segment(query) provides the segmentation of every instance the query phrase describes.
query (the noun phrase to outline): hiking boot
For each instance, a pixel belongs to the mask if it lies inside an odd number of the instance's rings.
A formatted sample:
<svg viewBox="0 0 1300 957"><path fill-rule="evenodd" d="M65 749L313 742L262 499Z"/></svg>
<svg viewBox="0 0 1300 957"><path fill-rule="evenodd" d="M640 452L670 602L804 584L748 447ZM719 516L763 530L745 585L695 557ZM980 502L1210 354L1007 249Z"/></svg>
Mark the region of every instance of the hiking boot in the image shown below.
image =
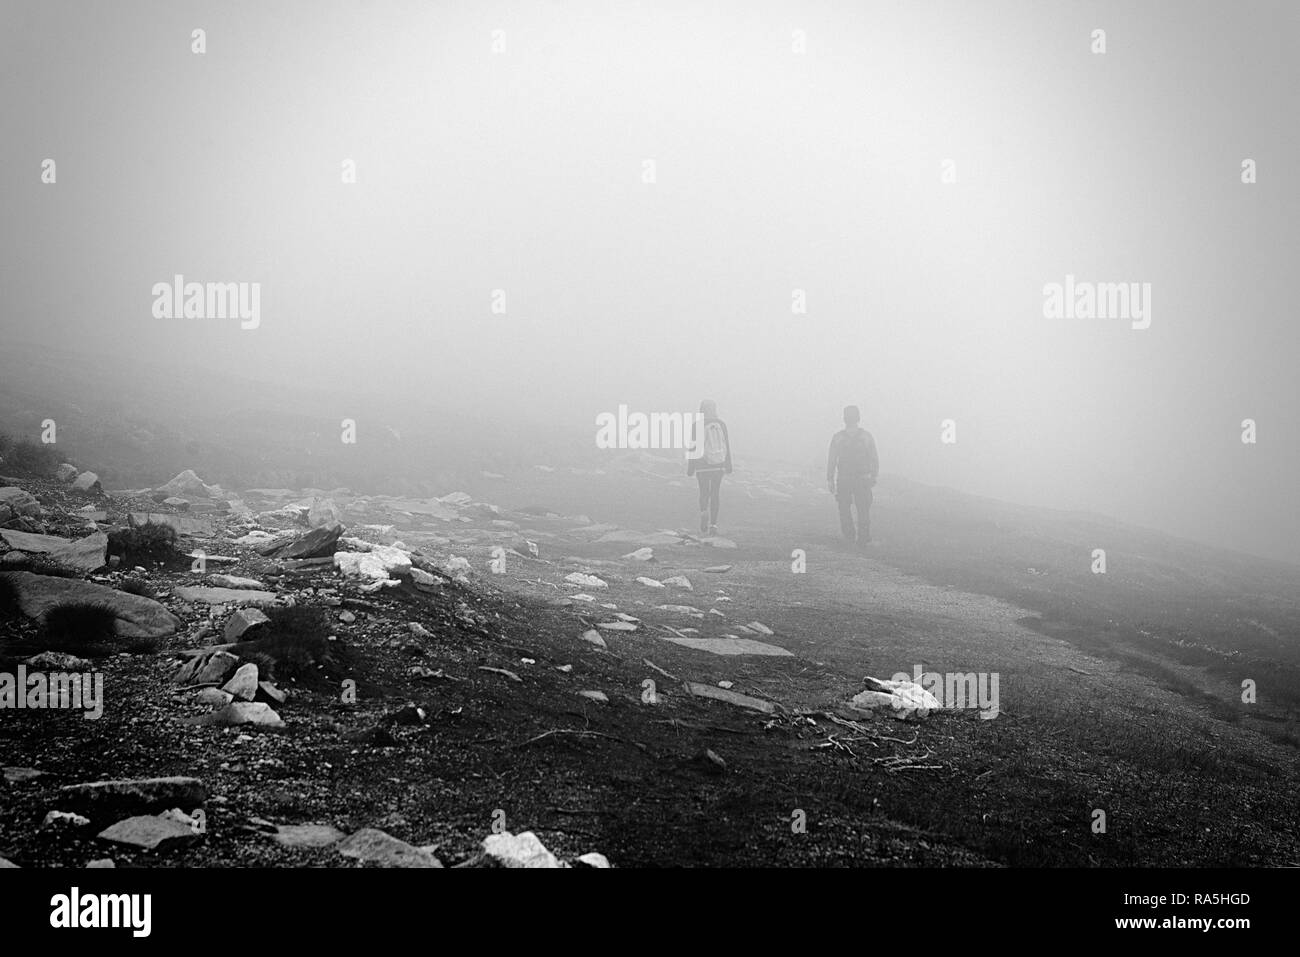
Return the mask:
<svg viewBox="0 0 1300 957"><path fill-rule="evenodd" d="M712 536L716 536L718 533L718 528L716 524L711 524L708 529L708 535Z"/></svg>

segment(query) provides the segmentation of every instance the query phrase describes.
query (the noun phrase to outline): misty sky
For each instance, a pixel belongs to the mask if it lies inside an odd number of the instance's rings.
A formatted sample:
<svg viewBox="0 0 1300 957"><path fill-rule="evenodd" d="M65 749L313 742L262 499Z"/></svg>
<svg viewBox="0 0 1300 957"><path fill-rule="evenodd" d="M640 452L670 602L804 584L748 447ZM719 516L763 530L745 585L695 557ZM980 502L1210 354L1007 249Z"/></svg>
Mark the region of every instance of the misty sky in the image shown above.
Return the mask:
<svg viewBox="0 0 1300 957"><path fill-rule="evenodd" d="M728 422L736 454L817 464L847 402L861 405L888 472L1012 501L1093 510L1203 540L1300 561L1296 377L1299 336L1291 285L1300 236L1300 6L1292 2L1040 3L684 2L0 3L0 333L97 355L177 357L257 379L283 378L451 408L478 405L485 420L519 418L560 434L591 432L602 410L686 411L711 396ZM196 282L261 282L260 327L242 331L236 319L155 319L151 288L179 273ZM1151 283L1151 328L1108 319L1045 319L1043 286L1078 281ZM1245 417L1258 421L1258 445L1240 443ZM955 419L958 443L940 444L940 422ZM1241 183L1243 159L1256 160L1258 183ZM491 313L492 290L505 289L507 314ZM45 158L57 161L57 183L40 182ZM806 291L807 314L791 314L794 289ZM206 30L206 53L190 52L194 28ZM1106 54L1090 52L1095 28L1106 30ZM340 182L346 159L356 161L356 184Z"/></svg>

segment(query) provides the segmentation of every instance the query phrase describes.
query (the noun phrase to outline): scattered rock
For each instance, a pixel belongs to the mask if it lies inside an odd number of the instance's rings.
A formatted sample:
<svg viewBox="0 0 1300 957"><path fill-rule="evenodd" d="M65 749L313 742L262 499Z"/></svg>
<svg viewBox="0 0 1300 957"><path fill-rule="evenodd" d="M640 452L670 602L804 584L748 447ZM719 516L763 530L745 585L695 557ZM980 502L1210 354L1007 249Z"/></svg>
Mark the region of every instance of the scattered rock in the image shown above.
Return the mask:
<svg viewBox="0 0 1300 957"><path fill-rule="evenodd" d="M46 773L36 769L21 767L4 767L0 776L6 784L19 784L34 780L44 775Z"/></svg>
<svg viewBox="0 0 1300 957"><path fill-rule="evenodd" d="M712 698L761 712L770 714L775 712L775 705L771 702L708 685L696 682L686 682L687 689L693 695Z"/></svg>
<svg viewBox="0 0 1300 957"><path fill-rule="evenodd" d="M166 851L190 845L198 841L201 837L191 828L168 818L157 816L136 816L118 822L100 833L98 839L151 851Z"/></svg>
<svg viewBox="0 0 1300 957"><path fill-rule="evenodd" d="M580 638L601 648L605 648L608 646L598 631L594 629L590 629L581 634Z"/></svg>
<svg viewBox="0 0 1300 957"><path fill-rule="evenodd" d="M693 587L690 581L684 576L678 575L663 580L662 585L679 588L689 591L694 591Z"/></svg>
<svg viewBox="0 0 1300 957"><path fill-rule="evenodd" d="M412 703L408 702L405 706L390 714L387 719L394 724L409 726L426 724L428 715L424 709Z"/></svg>
<svg viewBox="0 0 1300 957"><path fill-rule="evenodd" d="M896 717L904 719L909 717L926 718L931 710L940 709L942 705L935 696L921 686L911 681L897 680L882 681L868 676L864 681L867 687L850 701L850 707L862 711L870 711L884 706L893 710Z"/></svg>
<svg viewBox="0 0 1300 957"><path fill-rule="evenodd" d="M666 587L663 582L644 576L636 577L637 582L647 587L661 589Z"/></svg>
<svg viewBox="0 0 1300 957"><path fill-rule="evenodd" d="M209 575L209 582L215 587L231 589L265 590L267 586L255 579L223 574ZM214 560L209 557L209 561Z"/></svg>
<svg viewBox="0 0 1300 957"><path fill-rule="evenodd" d="M221 688L235 700L249 702L253 701L258 690L258 668L256 664L249 662L239 666L230 680Z"/></svg>
<svg viewBox="0 0 1300 957"><path fill-rule="evenodd" d="M575 864L583 867L601 869L610 869L611 866L608 860L604 855L597 852L589 852L576 859Z"/></svg>
<svg viewBox="0 0 1300 957"><path fill-rule="evenodd" d="M43 513L43 509L38 500L29 493L18 487L11 486L0 488L0 503L7 507L12 515L39 518Z"/></svg>
<svg viewBox="0 0 1300 957"><path fill-rule="evenodd" d="M100 858L89 862L85 865L87 869L115 869L117 864L110 858Z"/></svg>
<svg viewBox="0 0 1300 957"><path fill-rule="evenodd" d="M258 697L269 699L271 703L282 705L286 702L288 697L287 693L279 689L271 682L263 680L258 682Z"/></svg>
<svg viewBox="0 0 1300 957"><path fill-rule="evenodd" d="M76 813L54 810L50 810L46 815L42 823L42 828L75 828L87 826L91 823L90 819Z"/></svg>
<svg viewBox="0 0 1300 957"><path fill-rule="evenodd" d="M214 708L223 707L232 701L233 697L229 692L213 687L207 687L200 690L193 698L195 703L210 706Z"/></svg>
<svg viewBox="0 0 1300 957"><path fill-rule="evenodd" d="M251 725L268 728L282 728L286 725L281 718L268 704L261 702L234 701L220 710L193 718L185 719L186 723L198 725L233 726Z"/></svg>
<svg viewBox="0 0 1300 957"><path fill-rule="evenodd" d="M590 588L604 589L608 587L607 583L598 577L577 572L573 572L565 576L565 581L577 585Z"/></svg>
<svg viewBox="0 0 1300 957"><path fill-rule="evenodd" d="M275 841L285 847L298 848L317 848L329 846L337 843L346 837L345 833L329 825L305 824L307 825L279 825L274 836Z"/></svg>
<svg viewBox="0 0 1300 957"><path fill-rule="evenodd" d="M78 490L78 492L91 492L96 489L100 489L99 480L99 476L92 472L83 472L73 479L73 488Z"/></svg>
<svg viewBox="0 0 1300 957"><path fill-rule="evenodd" d="M694 761L701 769L713 774L721 774L725 773L727 765L724 759L711 749L704 749L695 756Z"/></svg>
<svg viewBox="0 0 1300 957"><path fill-rule="evenodd" d="M237 611L227 620L224 630L224 638L226 642L236 642L242 639L244 635L250 631L268 623L270 619L265 613L256 608L246 608Z"/></svg>
<svg viewBox="0 0 1300 957"><path fill-rule="evenodd" d="M356 620L356 615L350 611L345 610L338 615L338 619L341 623L348 624L353 624Z"/></svg>
<svg viewBox="0 0 1300 957"><path fill-rule="evenodd" d="M71 540L43 534L33 534L16 530L0 530L0 539L13 550L31 554L43 554L58 564L88 572L94 571L106 565L107 533L95 533L78 540Z"/></svg>
<svg viewBox="0 0 1300 957"><path fill-rule="evenodd" d="M441 868L442 864L431 854L395 838L381 830L370 828L365 828L337 843L337 850L341 855L365 862L387 867L414 868Z"/></svg>
<svg viewBox="0 0 1300 957"><path fill-rule="evenodd" d="M304 534L285 538L277 538L256 548L260 555L280 559L304 559L331 556L335 554L337 542L344 529L340 523L335 522L312 530Z"/></svg>
<svg viewBox="0 0 1300 957"><path fill-rule="evenodd" d="M76 466L69 463L64 463L57 468L55 475L57 480L66 484L71 483L76 477L79 471Z"/></svg>
<svg viewBox="0 0 1300 957"><path fill-rule="evenodd" d="M625 559L639 561L651 561L654 557L652 548L648 547L643 547L621 556Z"/></svg>
<svg viewBox="0 0 1300 957"><path fill-rule="evenodd" d="M576 693L583 697L601 703L608 703L609 700L606 694L597 690L583 690Z"/></svg>
<svg viewBox="0 0 1300 957"><path fill-rule="evenodd" d="M186 469L169 481L155 490L168 496L181 496L209 498L217 491L216 487L207 485L190 469Z"/></svg>
<svg viewBox="0 0 1300 957"><path fill-rule="evenodd" d="M189 602L201 602L211 605L256 605L263 606L273 604L277 597L274 592L250 589L235 589L200 586L182 586L174 589L173 594L179 600Z"/></svg>
<svg viewBox="0 0 1300 957"><path fill-rule="evenodd" d="M562 866L558 860L531 831L525 832L515 835L507 831L502 833L489 835L482 843L482 852L488 866L511 868L558 868Z"/></svg>

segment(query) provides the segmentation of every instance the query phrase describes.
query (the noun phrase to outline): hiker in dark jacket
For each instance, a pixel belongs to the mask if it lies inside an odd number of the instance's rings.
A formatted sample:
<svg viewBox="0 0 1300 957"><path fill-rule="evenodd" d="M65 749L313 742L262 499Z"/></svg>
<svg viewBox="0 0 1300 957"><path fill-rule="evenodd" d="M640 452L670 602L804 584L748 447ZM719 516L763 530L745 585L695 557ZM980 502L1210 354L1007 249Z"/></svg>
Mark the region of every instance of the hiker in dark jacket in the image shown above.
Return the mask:
<svg viewBox="0 0 1300 957"><path fill-rule="evenodd" d="M723 475L732 473L732 460L729 436L726 425L717 415L716 402L706 399L701 402L697 428L693 426L688 461L687 474L696 476L699 484L700 534L716 535L720 501L720 488Z"/></svg>
<svg viewBox="0 0 1300 957"><path fill-rule="evenodd" d="M879 469L878 456L873 436L859 426L860 412L857 406L847 406L843 413L845 428L834 435L830 445L827 469L828 490L837 498L842 532L847 542L863 545L871 541L869 512L873 499L872 491ZM858 510L856 528L852 509L855 504Z"/></svg>

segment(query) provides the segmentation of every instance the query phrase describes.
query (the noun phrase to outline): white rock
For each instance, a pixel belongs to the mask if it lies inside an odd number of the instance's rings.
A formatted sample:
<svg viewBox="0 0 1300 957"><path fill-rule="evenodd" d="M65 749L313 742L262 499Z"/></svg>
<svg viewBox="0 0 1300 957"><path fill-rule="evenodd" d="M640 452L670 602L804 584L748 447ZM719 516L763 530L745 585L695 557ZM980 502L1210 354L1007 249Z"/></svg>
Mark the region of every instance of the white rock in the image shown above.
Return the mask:
<svg viewBox="0 0 1300 957"><path fill-rule="evenodd" d="M503 832L490 835L484 840L482 846L484 854L499 866L510 868L558 868L562 865L532 832L524 832L518 835Z"/></svg>
<svg viewBox="0 0 1300 957"><path fill-rule="evenodd" d="M608 587L608 583L596 576L576 572L567 575L564 580L569 583L585 587L601 589Z"/></svg>

